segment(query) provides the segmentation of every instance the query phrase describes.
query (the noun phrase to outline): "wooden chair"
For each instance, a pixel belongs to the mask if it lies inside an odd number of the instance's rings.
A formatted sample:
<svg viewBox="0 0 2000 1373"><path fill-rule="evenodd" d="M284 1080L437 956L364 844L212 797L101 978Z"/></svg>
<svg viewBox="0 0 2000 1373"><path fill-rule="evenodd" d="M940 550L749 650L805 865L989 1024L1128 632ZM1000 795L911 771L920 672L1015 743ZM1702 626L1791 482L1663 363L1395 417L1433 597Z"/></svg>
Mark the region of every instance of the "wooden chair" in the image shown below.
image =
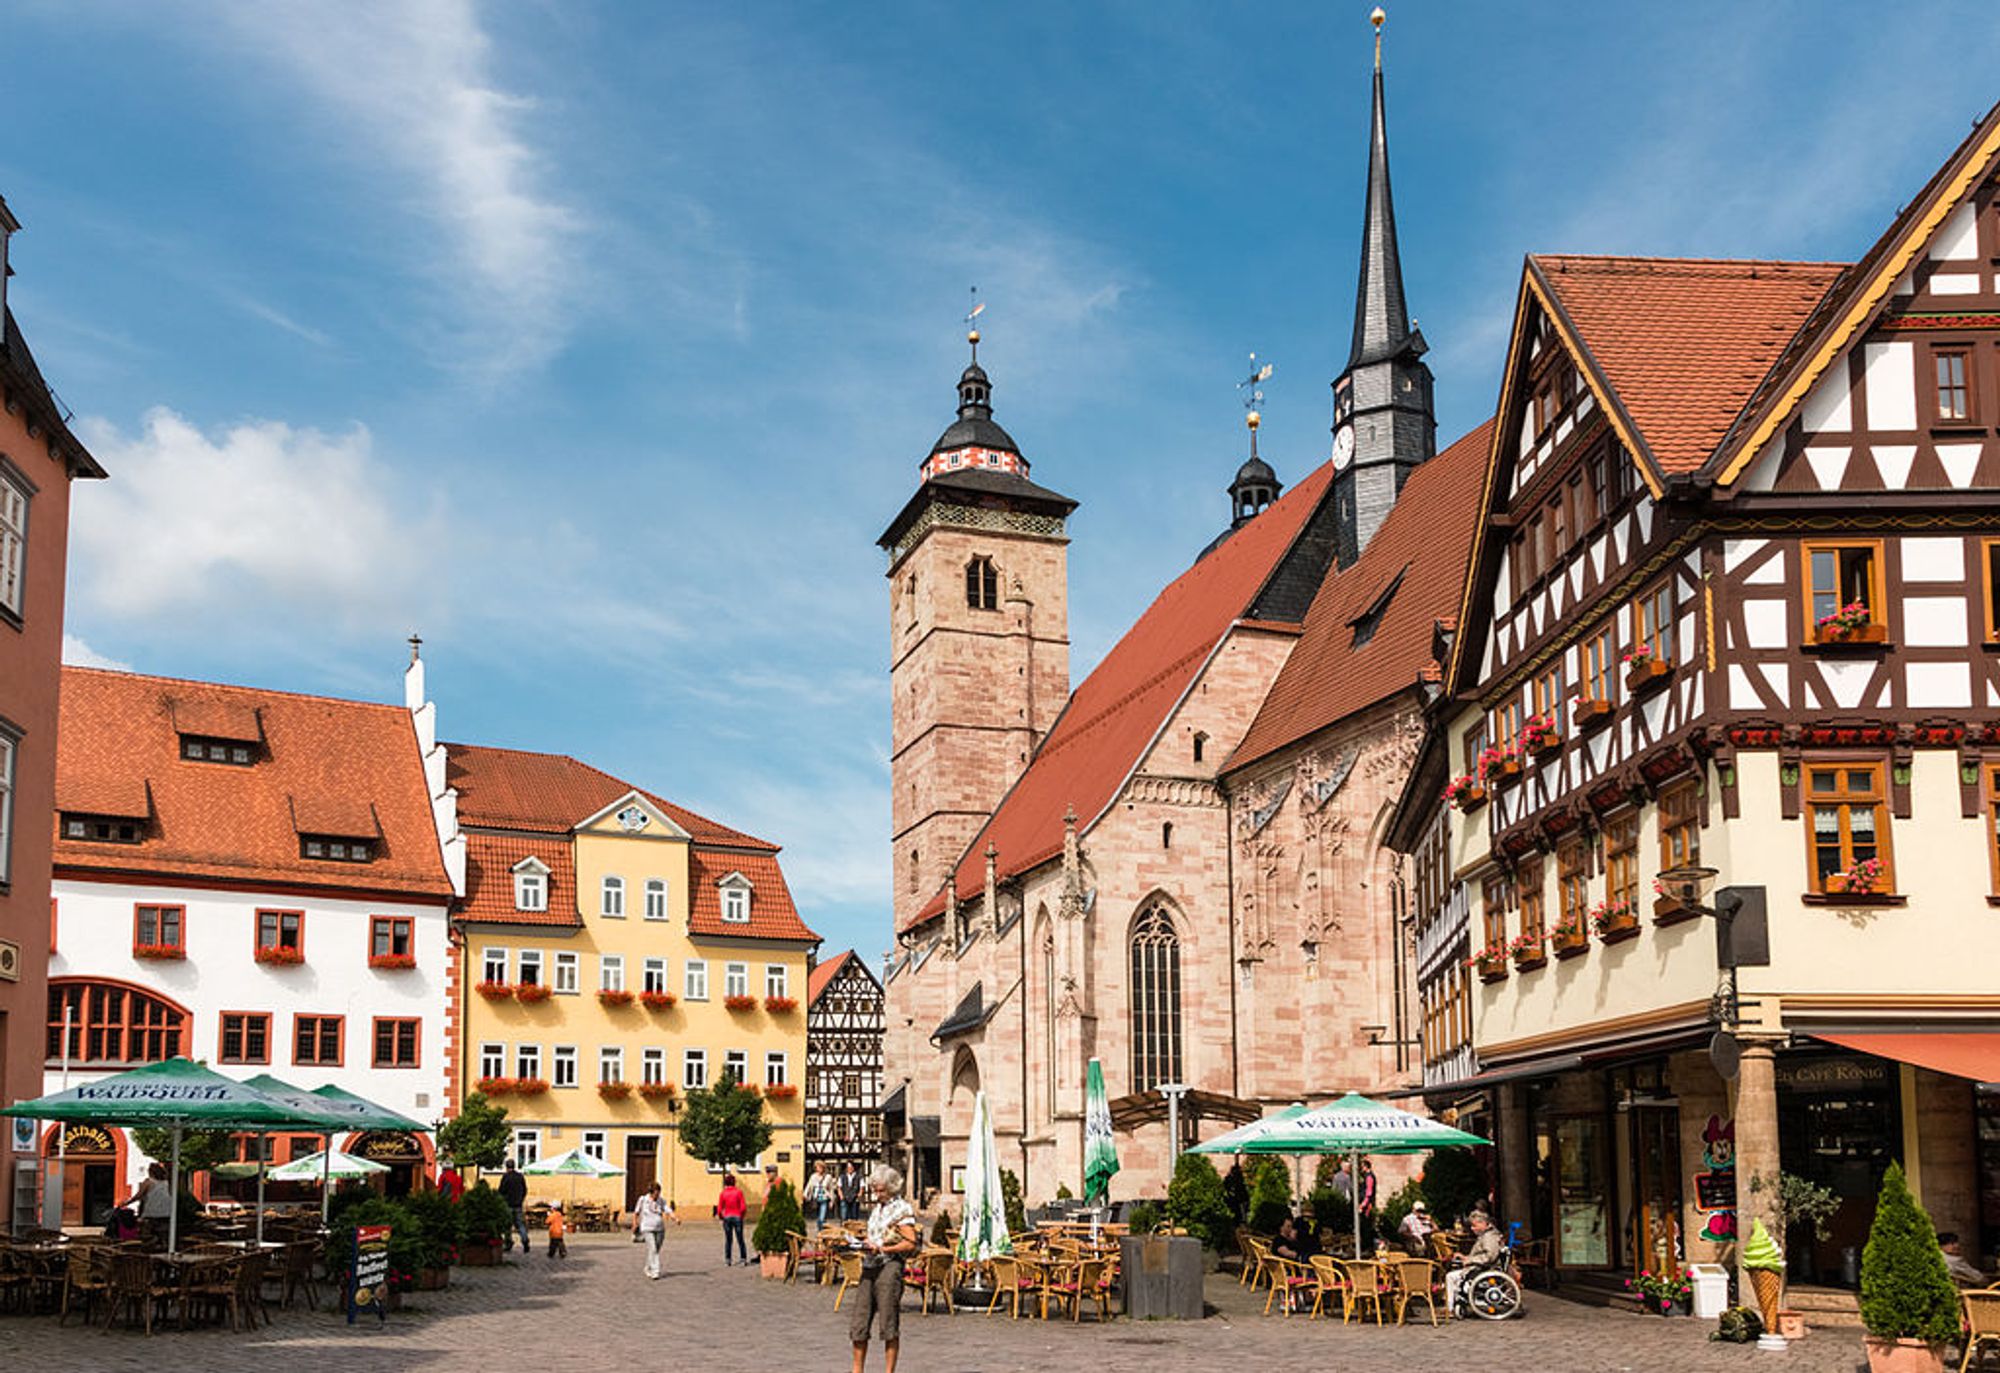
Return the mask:
<svg viewBox="0 0 2000 1373"><path fill-rule="evenodd" d="M179 1295L179 1284L157 1281L152 1255L144 1252L121 1252L113 1258L106 1328L114 1324L120 1309L126 1311L130 1320L151 1335L156 1311Z"/></svg>
<svg viewBox="0 0 2000 1373"><path fill-rule="evenodd" d="M1960 1366L1961 1373L1970 1367L1976 1355L1981 1355L1983 1347L1989 1343L2000 1344L2000 1287L1962 1291L1960 1295L1966 1331L1964 1339L1965 1351Z"/></svg>
<svg viewBox="0 0 2000 1373"><path fill-rule="evenodd" d="M1340 1264L1348 1283L1343 1325L1353 1320L1364 1303L1373 1308L1378 1326L1383 1324L1383 1302L1392 1297L1386 1276L1381 1267L1371 1262L1363 1261L1341 1260Z"/></svg>
<svg viewBox="0 0 2000 1373"><path fill-rule="evenodd" d="M913 1288L919 1292L921 1301L921 1314L928 1315L933 1294L938 1297L946 1314L951 1314L951 1283L953 1259L949 1250L928 1250L917 1257L914 1264L906 1265L904 1279L906 1290Z"/></svg>
<svg viewBox="0 0 2000 1373"><path fill-rule="evenodd" d="M28 1310L33 1275L21 1258L10 1246L0 1243L0 1306L17 1311Z"/></svg>
<svg viewBox="0 0 2000 1373"><path fill-rule="evenodd" d="M1263 1313L1269 1315L1274 1302L1281 1302L1283 1315L1290 1317L1298 1299L1317 1286L1317 1281L1308 1265L1272 1254L1264 1261L1270 1278L1270 1290Z"/></svg>
<svg viewBox="0 0 2000 1373"><path fill-rule="evenodd" d="M1442 1285L1436 1265L1430 1259L1400 1258L1389 1261L1394 1275L1396 1298L1396 1316L1398 1325L1404 1324L1406 1311L1413 1301L1422 1301L1428 1309L1433 1326L1439 1325Z"/></svg>
<svg viewBox="0 0 2000 1373"><path fill-rule="evenodd" d="M260 1250L246 1255L233 1266L234 1279L230 1307L232 1323L237 1329L255 1329L259 1315L267 1327L271 1322L263 1291L263 1280L270 1261L270 1255Z"/></svg>
<svg viewBox="0 0 2000 1373"><path fill-rule="evenodd" d="M1513 1249L1513 1258L1523 1283L1538 1286L1550 1291L1554 1287L1556 1271L1552 1263L1552 1241L1546 1237L1525 1241Z"/></svg>
<svg viewBox="0 0 2000 1373"><path fill-rule="evenodd" d="M1039 1303L1042 1292L1042 1280L1039 1265L1018 1255L995 1256L991 1261L994 1289L993 1298L988 1308L989 1314L998 1308L1003 1300L1010 1302L1012 1318L1019 1319L1021 1299L1025 1296Z"/></svg>
<svg viewBox="0 0 2000 1373"><path fill-rule="evenodd" d="M90 1323L94 1305L99 1298L108 1298L111 1290L110 1270L112 1251L104 1246L90 1245L77 1245L68 1253L59 1324L66 1324L72 1305L78 1301L82 1303L85 1322Z"/></svg>
<svg viewBox="0 0 2000 1373"><path fill-rule="evenodd" d="M858 1253L843 1253L838 1256L839 1286L836 1295L834 1310L838 1311L848 1289L861 1281L862 1275L862 1256Z"/></svg>
<svg viewBox="0 0 2000 1373"><path fill-rule="evenodd" d="M1331 1309L1328 1298L1344 1313L1348 1291L1348 1282L1336 1259L1329 1255L1322 1254L1311 1257L1310 1264L1315 1283L1314 1300L1309 1316L1316 1319L1324 1309Z"/></svg>
<svg viewBox="0 0 2000 1373"><path fill-rule="evenodd" d="M1094 1299L1099 1305L1099 1322L1109 1318L1109 1294L1103 1287L1104 1262L1097 1259L1087 1259L1065 1267L1055 1278L1044 1285L1044 1315L1049 1303L1053 1302L1059 1311L1068 1310L1073 1323L1079 1323L1083 1302Z"/></svg>

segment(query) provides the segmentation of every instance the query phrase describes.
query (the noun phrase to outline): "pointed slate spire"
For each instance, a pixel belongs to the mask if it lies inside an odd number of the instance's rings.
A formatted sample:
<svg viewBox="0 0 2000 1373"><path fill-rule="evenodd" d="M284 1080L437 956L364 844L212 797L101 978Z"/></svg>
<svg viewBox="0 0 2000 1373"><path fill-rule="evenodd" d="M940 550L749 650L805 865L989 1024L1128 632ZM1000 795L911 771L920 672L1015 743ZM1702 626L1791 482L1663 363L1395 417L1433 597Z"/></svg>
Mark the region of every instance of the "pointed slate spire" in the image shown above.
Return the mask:
<svg viewBox="0 0 2000 1373"><path fill-rule="evenodd" d="M1362 250L1349 369L1398 355L1410 335L1410 327L1401 273L1390 180L1381 53L1381 28L1386 15L1379 7L1370 16L1376 28L1369 163Z"/></svg>

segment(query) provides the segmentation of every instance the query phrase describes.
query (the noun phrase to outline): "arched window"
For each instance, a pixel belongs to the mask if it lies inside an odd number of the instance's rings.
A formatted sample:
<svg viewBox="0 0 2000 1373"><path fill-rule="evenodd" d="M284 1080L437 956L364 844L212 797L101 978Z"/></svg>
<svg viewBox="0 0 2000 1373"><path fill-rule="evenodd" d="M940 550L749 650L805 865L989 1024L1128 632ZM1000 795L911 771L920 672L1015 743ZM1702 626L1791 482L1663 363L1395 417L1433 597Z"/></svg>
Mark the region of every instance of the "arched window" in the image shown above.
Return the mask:
<svg viewBox="0 0 2000 1373"><path fill-rule="evenodd" d="M1197 763L1203 762L1205 746L1209 737L1206 733L1197 731L1193 736L1192 743L1192 760Z"/></svg>
<svg viewBox="0 0 2000 1373"><path fill-rule="evenodd" d="M644 898L644 917L650 920L664 920L668 918L668 889L665 879L654 878L646 880Z"/></svg>
<svg viewBox="0 0 2000 1373"><path fill-rule="evenodd" d="M1156 904L1145 911L1134 924L1130 945L1130 995L1132 1034L1132 1091L1144 1091L1164 1083L1182 1081L1180 947L1178 937L1165 910Z"/></svg>
<svg viewBox="0 0 2000 1373"><path fill-rule="evenodd" d="M624 898L624 884L621 876L610 875L603 878L601 886L601 914L606 917L622 919L625 913Z"/></svg>
<svg viewBox="0 0 2000 1373"><path fill-rule="evenodd" d="M913 848L909 854L908 881L908 888L911 893L918 892L920 883L920 854L918 849Z"/></svg>
<svg viewBox="0 0 2000 1373"><path fill-rule="evenodd" d="M144 990L118 983L77 980L51 980L48 990L47 1062L53 1066L68 1061L70 1067L124 1067L141 1065L183 1055L190 1049L187 1009ZM69 1042L63 1043L65 1011L69 1022Z"/></svg>
<svg viewBox="0 0 2000 1373"><path fill-rule="evenodd" d="M969 561L966 568L966 593L968 607L980 610L993 610L998 608L998 582L997 571L991 559L981 556Z"/></svg>

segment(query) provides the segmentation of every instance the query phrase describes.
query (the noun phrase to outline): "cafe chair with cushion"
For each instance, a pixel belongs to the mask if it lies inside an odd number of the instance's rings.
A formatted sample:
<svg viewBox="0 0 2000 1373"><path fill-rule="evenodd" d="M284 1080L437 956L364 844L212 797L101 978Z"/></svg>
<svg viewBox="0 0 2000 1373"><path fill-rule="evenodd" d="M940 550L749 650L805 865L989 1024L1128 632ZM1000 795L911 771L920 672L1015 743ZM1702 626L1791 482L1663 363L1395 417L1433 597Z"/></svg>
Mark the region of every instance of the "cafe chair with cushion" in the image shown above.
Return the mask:
<svg viewBox="0 0 2000 1373"><path fill-rule="evenodd" d="M1289 1317L1310 1292L1316 1289L1317 1281L1306 1264L1274 1255L1266 1257L1265 1264L1270 1280L1270 1290L1263 1313L1270 1314L1273 1303L1280 1303L1284 1315Z"/></svg>
<svg viewBox="0 0 2000 1373"><path fill-rule="evenodd" d="M1099 1321L1107 1320L1109 1315L1109 1295L1103 1288L1103 1260L1089 1259L1068 1266L1045 1285L1045 1302L1054 1304L1059 1312L1067 1311L1073 1323L1079 1322L1084 1301L1096 1301L1099 1306Z"/></svg>
<svg viewBox="0 0 2000 1373"><path fill-rule="evenodd" d="M1960 1296L1965 1327L1964 1345L1965 1351L1960 1366L1960 1373L1970 1368L1976 1355L1984 1362L1983 1348L1989 1344L2000 1345L2000 1287L1962 1291Z"/></svg>
<svg viewBox="0 0 2000 1373"><path fill-rule="evenodd" d="M1012 1318L1019 1318L1022 1298L1038 1302L1041 1296L1041 1278L1038 1267L1016 1255L998 1255L991 1260L994 1290L988 1313L998 1309L1003 1300L1010 1304Z"/></svg>
<svg viewBox="0 0 2000 1373"><path fill-rule="evenodd" d="M1310 1264L1315 1283L1313 1303L1309 1315L1316 1319L1323 1311L1344 1311L1348 1287L1348 1282L1336 1259L1329 1255L1322 1254L1311 1257Z"/></svg>
<svg viewBox="0 0 2000 1373"><path fill-rule="evenodd" d="M834 1310L838 1311L848 1289L861 1281L862 1275L862 1256L858 1253L840 1253L837 1258L839 1277L839 1281Z"/></svg>
<svg viewBox="0 0 2000 1373"><path fill-rule="evenodd" d="M951 1279L954 1259L948 1250L930 1250L918 1256L905 1267L904 1281L906 1290L915 1289L921 1296L921 1314L929 1315L933 1296L937 1297L943 1312L951 1314Z"/></svg>
<svg viewBox="0 0 2000 1373"><path fill-rule="evenodd" d="M1366 1261L1340 1261L1340 1265L1349 1283L1343 1324L1353 1321L1364 1304L1373 1308L1378 1326L1383 1324L1383 1302L1392 1298L1384 1271L1378 1264Z"/></svg>
<svg viewBox="0 0 2000 1373"><path fill-rule="evenodd" d="M1412 1302L1422 1301L1427 1308L1434 1327L1439 1323L1442 1308L1439 1298L1443 1290L1436 1266L1430 1260L1409 1258L1391 1260L1396 1282L1396 1320L1399 1325L1404 1324L1406 1312Z"/></svg>
<svg viewBox="0 0 2000 1373"><path fill-rule="evenodd" d="M156 1267L152 1254L144 1252L120 1252L113 1258L106 1326L108 1330L123 1310L129 1322L141 1326L149 1336L152 1332L156 1311L179 1295L180 1289L178 1282L168 1282L156 1277Z"/></svg>

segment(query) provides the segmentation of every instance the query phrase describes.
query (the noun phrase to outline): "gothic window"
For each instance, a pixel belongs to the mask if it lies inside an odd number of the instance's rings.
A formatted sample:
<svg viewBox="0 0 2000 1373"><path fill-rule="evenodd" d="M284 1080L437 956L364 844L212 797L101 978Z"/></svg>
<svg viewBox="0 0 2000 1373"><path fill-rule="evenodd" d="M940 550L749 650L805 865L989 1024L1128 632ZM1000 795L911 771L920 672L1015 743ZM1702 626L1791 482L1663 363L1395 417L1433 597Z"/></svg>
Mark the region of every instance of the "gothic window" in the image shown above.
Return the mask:
<svg viewBox="0 0 2000 1373"><path fill-rule="evenodd" d="M1192 754L1192 760L1197 763L1203 762L1205 746L1209 738L1204 732L1197 732L1193 735Z"/></svg>
<svg viewBox="0 0 2000 1373"><path fill-rule="evenodd" d="M997 571L991 559L981 556L969 561L966 568L966 594L968 607L979 610L995 610L998 606L998 578Z"/></svg>
<svg viewBox="0 0 2000 1373"><path fill-rule="evenodd" d="M1056 1103L1055 1049L1057 1025L1056 1020L1056 968L1053 937L1043 916L1043 931L1040 948L1043 972L1044 1012L1046 1042L1044 1055L1045 1087L1049 1112L1053 1115ZM1996 821L1996 834L2000 834L2000 821ZM2000 816L2000 808L1996 808L1996 816Z"/></svg>
<svg viewBox="0 0 2000 1373"><path fill-rule="evenodd" d="M1181 1080L1180 941L1164 908L1156 905L1147 909L1135 924L1130 943L1131 972L1130 983L1132 1031L1132 1090L1141 1091Z"/></svg>

